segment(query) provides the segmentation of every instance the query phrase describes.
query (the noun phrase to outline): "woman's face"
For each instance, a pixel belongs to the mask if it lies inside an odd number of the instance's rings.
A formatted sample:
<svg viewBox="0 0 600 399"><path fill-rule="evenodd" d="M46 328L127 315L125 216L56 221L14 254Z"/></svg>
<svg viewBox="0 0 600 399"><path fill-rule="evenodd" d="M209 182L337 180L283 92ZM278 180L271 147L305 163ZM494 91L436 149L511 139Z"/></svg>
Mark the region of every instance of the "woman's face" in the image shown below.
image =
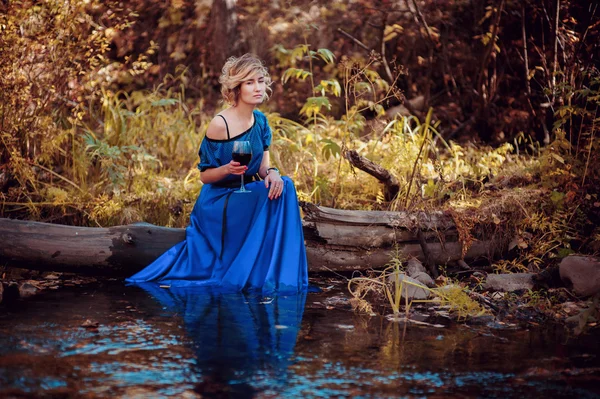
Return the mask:
<svg viewBox="0 0 600 399"><path fill-rule="evenodd" d="M238 101L239 102L251 105L257 105L262 103L264 99L266 87L265 79L263 75L257 72L258 73L251 74L246 80L241 83L240 88L240 93Z"/></svg>

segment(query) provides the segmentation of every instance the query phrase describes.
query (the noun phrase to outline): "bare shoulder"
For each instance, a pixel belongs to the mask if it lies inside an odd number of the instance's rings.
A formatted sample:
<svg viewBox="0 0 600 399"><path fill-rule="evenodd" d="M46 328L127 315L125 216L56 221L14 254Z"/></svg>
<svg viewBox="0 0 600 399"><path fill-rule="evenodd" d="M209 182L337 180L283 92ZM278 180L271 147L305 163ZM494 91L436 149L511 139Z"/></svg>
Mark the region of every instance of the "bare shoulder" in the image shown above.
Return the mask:
<svg viewBox="0 0 600 399"><path fill-rule="evenodd" d="M226 124L222 117L216 115L209 124L206 134L207 138L218 140L222 140L227 139L227 133Z"/></svg>

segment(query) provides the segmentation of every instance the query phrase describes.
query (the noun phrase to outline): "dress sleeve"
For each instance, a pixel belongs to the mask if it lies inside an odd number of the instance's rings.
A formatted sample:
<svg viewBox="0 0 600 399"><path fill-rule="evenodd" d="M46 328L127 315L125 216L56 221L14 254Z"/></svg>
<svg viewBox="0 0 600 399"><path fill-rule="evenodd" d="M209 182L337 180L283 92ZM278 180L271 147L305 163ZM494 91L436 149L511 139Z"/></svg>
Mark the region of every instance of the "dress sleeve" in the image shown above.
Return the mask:
<svg viewBox="0 0 600 399"><path fill-rule="evenodd" d="M265 115L261 114L262 123L263 123L262 133L263 149L264 151L268 151L271 144L272 138L272 132L267 119Z"/></svg>
<svg viewBox="0 0 600 399"><path fill-rule="evenodd" d="M206 169L220 167L219 163L214 153L210 147L208 140L204 139L201 144L199 152L200 161L197 166L200 171L205 171Z"/></svg>

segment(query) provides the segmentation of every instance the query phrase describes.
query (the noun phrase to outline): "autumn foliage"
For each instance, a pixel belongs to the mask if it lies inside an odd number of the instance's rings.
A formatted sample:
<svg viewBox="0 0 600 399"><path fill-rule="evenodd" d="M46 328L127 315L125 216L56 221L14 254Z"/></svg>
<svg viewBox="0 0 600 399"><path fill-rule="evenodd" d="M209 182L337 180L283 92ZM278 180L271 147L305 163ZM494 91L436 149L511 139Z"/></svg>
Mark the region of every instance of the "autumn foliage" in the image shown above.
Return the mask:
<svg viewBox="0 0 600 399"><path fill-rule="evenodd" d="M500 0L452 1L306 1L144 0L119 1L27 0L0 2L0 216L79 224L102 225L143 221L182 227L200 186L195 168L197 149L209 119L220 106L217 77L225 57L250 51L265 59L276 81L272 100L264 106L276 133L274 163L297 181L301 199L345 208L382 209L457 207L487 190L532 185L547 193L526 226L515 227L524 250L532 247L544 228L555 229L547 249L525 261L533 264L572 246L594 250L600 219L598 109L600 102L600 77L596 60L600 41L600 11L594 3L554 0L537 2ZM380 183L350 167L343 155L351 149L388 169L399 180L401 189L395 199L385 198ZM573 226L554 223L565 218L582 234L571 241Z"/></svg>

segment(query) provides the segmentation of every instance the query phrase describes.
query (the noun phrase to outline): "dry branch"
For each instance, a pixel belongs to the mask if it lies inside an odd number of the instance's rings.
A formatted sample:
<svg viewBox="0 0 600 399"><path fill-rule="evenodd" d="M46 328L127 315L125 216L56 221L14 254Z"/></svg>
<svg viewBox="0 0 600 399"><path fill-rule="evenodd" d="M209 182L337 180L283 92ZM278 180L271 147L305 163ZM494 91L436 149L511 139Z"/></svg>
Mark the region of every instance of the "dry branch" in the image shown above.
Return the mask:
<svg viewBox="0 0 600 399"><path fill-rule="evenodd" d="M354 150L346 151L346 157L351 164L355 167L366 172L367 173L376 178L384 185L384 197L386 201L392 201L398 193L400 188L398 180L386 169L361 156Z"/></svg>

